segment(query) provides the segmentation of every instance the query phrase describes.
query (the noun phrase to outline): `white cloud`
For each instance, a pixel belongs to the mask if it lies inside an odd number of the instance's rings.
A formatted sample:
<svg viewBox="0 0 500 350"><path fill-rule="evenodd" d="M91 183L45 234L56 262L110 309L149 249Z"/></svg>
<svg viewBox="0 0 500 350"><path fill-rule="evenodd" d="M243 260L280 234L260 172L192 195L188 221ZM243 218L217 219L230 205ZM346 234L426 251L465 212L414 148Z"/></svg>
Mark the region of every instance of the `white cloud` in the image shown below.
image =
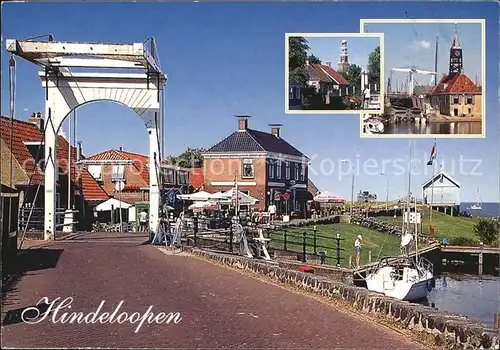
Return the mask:
<svg viewBox="0 0 500 350"><path fill-rule="evenodd" d="M414 41L409 47L417 51L420 50L426 50L430 48L431 47L431 43L427 41L423 40L419 41Z"/></svg>

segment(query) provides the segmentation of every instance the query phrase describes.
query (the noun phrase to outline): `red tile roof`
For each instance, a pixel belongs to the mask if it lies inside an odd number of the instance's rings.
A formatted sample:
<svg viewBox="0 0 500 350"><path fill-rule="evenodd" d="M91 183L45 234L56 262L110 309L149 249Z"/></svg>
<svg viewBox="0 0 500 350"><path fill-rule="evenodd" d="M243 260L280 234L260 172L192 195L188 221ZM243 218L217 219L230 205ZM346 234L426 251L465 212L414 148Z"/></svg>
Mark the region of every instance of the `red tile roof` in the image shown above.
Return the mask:
<svg viewBox="0 0 500 350"><path fill-rule="evenodd" d="M44 184L44 179L43 172L39 169L34 167L35 160L24 142L43 142L43 134L37 126L28 122L14 119L13 124L13 144L12 151L15 158L22 166L28 176L33 173L31 184ZM100 185L96 182L88 171L84 169L81 173L83 195L86 200L108 199L109 197ZM57 141L57 156L60 173L67 174L68 164L68 141L58 134ZM0 116L0 135L9 146L10 144L10 137L11 123L10 118L6 117ZM71 147L72 158L71 169L71 178L75 182L77 174L75 170L76 148Z"/></svg>
<svg viewBox="0 0 500 350"><path fill-rule="evenodd" d="M142 178L149 185L149 156L131 152L120 150L111 149L94 155L86 158L86 160L93 160L97 161L102 160L129 160L133 161L134 167L139 171Z"/></svg>
<svg viewBox="0 0 500 350"><path fill-rule="evenodd" d="M336 71L331 67L327 65L315 64L310 64L310 66L319 80L322 82L332 83L336 83L340 85L349 85L348 81L344 78Z"/></svg>
<svg viewBox="0 0 500 350"><path fill-rule="evenodd" d="M15 158L24 170L27 176L31 178L31 184L43 184L43 175L41 171L42 170L35 166L35 160L24 142L42 142L42 134L36 125L20 120L14 119L12 126L10 118L2 116L0 116L0 136L11 150ZM10 144L11 127L13 131L12 134L12 148Z"/></svg>
<svg viewBox="0 0 500 350"><path fill-rule="evenodd" d="M433 88L432 94L481 94L481 89L473 83L471 79L466 75L462 73L462 74L444 76L434 89Z"/></svg>

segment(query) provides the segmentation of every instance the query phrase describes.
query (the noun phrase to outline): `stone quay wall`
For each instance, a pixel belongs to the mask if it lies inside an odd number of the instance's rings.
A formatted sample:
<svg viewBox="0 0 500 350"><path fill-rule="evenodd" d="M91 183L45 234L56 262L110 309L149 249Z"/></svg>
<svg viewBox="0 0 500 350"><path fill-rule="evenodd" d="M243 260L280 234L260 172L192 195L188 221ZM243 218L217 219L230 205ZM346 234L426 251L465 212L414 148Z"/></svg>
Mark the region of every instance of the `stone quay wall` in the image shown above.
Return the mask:
<svg viewBox="0 0 500 350"><path fill-rule="evenodd" d="M357 311L379 317L383 322L387 322L399 328L410 330L423 339L431 342L438 346L450 349L500 349L500 333L494 331L479 323L469 320L465 317L425 306L402 301L387 297L381 294L371 292L364 288L357 287L341 282L333 280L330 277L301 272L291 269L294 266L258 260L206 251L191 247L184 247L185 251L218 264L267 277L276 282L311 292L317 295L341 301Z"/></svg>

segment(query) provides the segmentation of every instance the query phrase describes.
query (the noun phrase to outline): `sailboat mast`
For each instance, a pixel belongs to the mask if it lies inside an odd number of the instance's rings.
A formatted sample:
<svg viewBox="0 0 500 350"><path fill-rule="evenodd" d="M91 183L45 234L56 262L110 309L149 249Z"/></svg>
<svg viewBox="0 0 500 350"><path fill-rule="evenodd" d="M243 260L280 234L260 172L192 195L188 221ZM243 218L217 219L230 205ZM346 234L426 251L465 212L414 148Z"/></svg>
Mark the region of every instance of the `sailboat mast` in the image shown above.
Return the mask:
<svg viewBox="0 0 500 350"><path fill-rule="evenodd" d="M411 170L412 172L411 163L411 159L412 149L411 151L412 145L410 140L409 148L409 152L408 171L408 194L407 199L406 208L405 212L408 214L405 214L405 218L407 222L407 227L408 233L410 233L410 229L409 218L410 211L411 191ZM403 222L405 221L404 219Z"/></svg>
<svg viewBox="0 0 500 350"><path fill-rule="evenodd" d="M415 214L415 218L414 222L415 226L415 251L416 249L415 256L417 263L418 261L418 232L417 213L417 200L415 196L414 206Z"/></svg>

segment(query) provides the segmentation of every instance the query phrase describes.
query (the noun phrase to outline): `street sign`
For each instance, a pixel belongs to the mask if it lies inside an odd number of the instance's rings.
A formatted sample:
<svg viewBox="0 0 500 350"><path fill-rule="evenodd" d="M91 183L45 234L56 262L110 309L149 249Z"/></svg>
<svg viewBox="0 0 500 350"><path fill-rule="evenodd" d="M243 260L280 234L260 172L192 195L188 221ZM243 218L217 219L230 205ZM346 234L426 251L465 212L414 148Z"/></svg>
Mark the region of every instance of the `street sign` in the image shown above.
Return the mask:
<svg viewBox="0 0 500 350"><path fill-rule="evenodd" d="M281 193L279 192L275 192L274 197L274 199L275 201L279 201L281 198Z"/></svg>
<svg viewBox="0 0 500 350"><path fill-rule="evenodd" d="M125 182L121 181L117 181L116 183L115 181L115 190L117 191L121 191L123 190L125 186Z"/></svg>
<svg viewBox="0 0 500 350"><path fill-rule="evenodd" d="M283 195L283 199L288 200L290 199L290 194L288 193L284 193Z"/></svg>

